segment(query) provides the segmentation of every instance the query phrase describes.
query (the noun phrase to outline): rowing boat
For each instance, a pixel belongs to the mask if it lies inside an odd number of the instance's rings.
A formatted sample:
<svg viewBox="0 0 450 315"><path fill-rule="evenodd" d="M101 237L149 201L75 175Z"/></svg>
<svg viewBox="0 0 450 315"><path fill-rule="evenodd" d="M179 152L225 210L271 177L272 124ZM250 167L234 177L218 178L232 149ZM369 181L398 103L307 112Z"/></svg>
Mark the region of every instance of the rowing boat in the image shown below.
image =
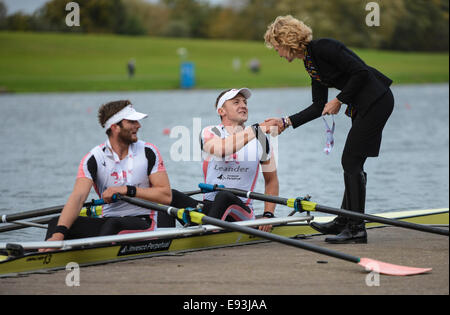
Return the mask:
<svg viewBox="0 0 450 315"><path fill-rule="evenodd" d="M3 250L4 254L0 254L0 277L11 276L22 274L65 269L68 263L75 262L80 266L86 266L135 259L194 251L232 246L253 244L265 241L256 237L237 232L225 231L216 226L204 225L184 228L163 229L153 232L144 232L121 235L99 237L53 242L19 242L12 244L0 243L0 251ZM331 216L314 218L309 215L296 215L283 218L263 219L234 223L241 225L254 227L265 224L269 224L273 226L271 233L292 238L318 234L308 224L312 219L316 222L325 222L330 220ZM448 208L442 209L389 212L377 214L382 217L422 224L433 225L449 225ZM45 247L58 249L52 252L40 253L32 250ZM378 223L368 223L366 227L371 228L382 226Z"/></svg>
<svg viewBox="0 0 450 315"><path fill-rule="evenodd" d="M75 262L81 266L85 266L168 254L237 245L249 244L262 241L253 237L243 234L224 231L219 227L208 225L182 228L166 229L159 229L154 232L143 232L120 235L88 238L55 242L19 242L12 244L0 243L0 250L9 247L9 254L0 256L0 276L39 271L64 269L69 262ZM301 225L288 225L289 222L302 222L314 219L309 216L297 216L286 218L262 219L251 221L245 221L236 223L247 226L256 226L269 223L274 225L272 233L289 237L294 237L301 233ZM27 250L31 250L39 248L60 248L59 250L43 253L34 252L22 254L18 252L11 247Z"/></svg>

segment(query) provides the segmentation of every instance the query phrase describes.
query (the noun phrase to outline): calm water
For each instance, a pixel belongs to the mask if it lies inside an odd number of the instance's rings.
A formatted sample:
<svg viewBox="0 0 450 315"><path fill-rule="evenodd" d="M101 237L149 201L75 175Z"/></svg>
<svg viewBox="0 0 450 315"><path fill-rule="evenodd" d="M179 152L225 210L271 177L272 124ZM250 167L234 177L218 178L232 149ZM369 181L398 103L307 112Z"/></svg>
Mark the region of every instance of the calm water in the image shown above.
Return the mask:
<svg viewBox="0 0 450 315"><path fill-rule="evenodd" d="M196 143L199 136L191 134L197 127L192 118L201 118L201 127L219 123L212 106L219 91L165 91L161 92L85 93L8 95L0 96L1 123L0 128L0 147L2 159L0 166L0 214L5 214L64 204L72 189L78 165L82 157L93 147L105 141L106 136L97 122L96 113L100 104L113 100L130 99L138 110L149 114L149 118L143 121L139 137L158 146L165 161L172 187L181 190L194 190L202 180L201 163L196 160ZM394 86L393 90L396 101L395 109L385 129L380 158L369 158L365 166L368 176L367 211L371 213L396 209L416 209L449 207L449 87L445 85ZM295 130L288 130L278 138L278 172L280 183L280 196L293 197L310 194L316 202L331 206L340 206L343 190L343 179L340 161L340 156L351 121L341 111L336 118L335 146L331 155L324 155L325 131L323 121L318 119ZM261 122L268 117L279 117L294 113L310 104L310 89L256 89L249 103L249 123ZM162 133L165 128L171 129L177 126L185 126L185 139L189 139L189 161L175 161L171 152L181 136L171 137ZM34 240L43 238L44 232L38 229L32 228L0 234L0 240ZM255 191L264 192L264 183L261 175ZM288 214L289 208L278 206L277 211L279 215ZM257 212L262 211L262 202L254 201ZM98 198L93 193L89 198Z"/></svg>

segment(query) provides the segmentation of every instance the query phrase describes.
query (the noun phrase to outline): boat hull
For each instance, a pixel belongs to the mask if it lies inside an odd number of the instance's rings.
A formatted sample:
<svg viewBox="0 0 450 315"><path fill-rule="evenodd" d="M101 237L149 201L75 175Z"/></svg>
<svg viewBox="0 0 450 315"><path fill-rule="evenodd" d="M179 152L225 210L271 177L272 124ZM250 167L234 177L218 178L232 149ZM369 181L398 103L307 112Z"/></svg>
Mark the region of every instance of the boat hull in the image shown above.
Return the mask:
<svg viewBox="0 0 450 315"><path fill-rule="evenodd" d="M223 231L209 233L202 235L188 236L169 239L157 239L126 242L121 244L86 247L84 248L73 248L69 250L58 250L45 253L29 253L19 257L10 257L6 256L0 257L0 276L11 275L13 276L19 273L26 273L38 271L51 271L65 268L68 263L74 262L81 266L85 266L134 259L208 249L251 244L266 241L256 237L236 232L229 232ZM306 224L291 225L279 226L273 228L272 233L287 237L295 237L301 234L311 234L315 231Z"/></svg>

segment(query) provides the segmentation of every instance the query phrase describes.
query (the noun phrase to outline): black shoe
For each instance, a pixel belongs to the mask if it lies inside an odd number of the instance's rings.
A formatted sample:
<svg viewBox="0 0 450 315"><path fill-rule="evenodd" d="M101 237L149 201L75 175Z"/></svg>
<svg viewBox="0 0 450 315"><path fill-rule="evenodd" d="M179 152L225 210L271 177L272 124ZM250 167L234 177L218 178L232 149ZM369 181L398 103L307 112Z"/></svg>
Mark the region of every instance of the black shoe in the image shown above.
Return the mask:
<svg viewBox="0 0 450 315"><path fill-rule="evenodd" d="M342 232L346 226L348 220L346 218L342 217L338 217L333 220L329 222L321 224L320 223L312 222L310 225L312 228L323 234L331 234L336 235Z"/></svg>
<svg viewBox="0 0 450 315"><path fill-rule="evenodd" d="M326 242L334 244L367 244L367 233L365 228L364 223L356 225L349 223L341 233L333 237L327 237L325 240Z"/></svg>
<svg viewBox="0 0 450 315"><path fill-rule="evenodd" d="M345 205L344 209L360 213L364 213L365 209L366 185L367 175L363 172L361 172L356 174L344 173L345 191ZM341 232L334 237L329 237L325 239L326 242L339 244L352 243L367 243L367 235L364 222L356 219L348 219L347 224Z"/></svg>

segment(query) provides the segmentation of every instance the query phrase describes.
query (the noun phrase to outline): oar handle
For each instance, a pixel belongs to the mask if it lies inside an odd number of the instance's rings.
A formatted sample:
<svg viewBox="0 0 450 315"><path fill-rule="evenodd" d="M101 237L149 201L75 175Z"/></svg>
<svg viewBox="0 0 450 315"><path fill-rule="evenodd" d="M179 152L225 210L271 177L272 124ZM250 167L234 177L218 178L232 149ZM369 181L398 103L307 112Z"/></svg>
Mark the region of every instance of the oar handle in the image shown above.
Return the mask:
<svg viewBox="0 0 450 315"><path fill-rule="evenodd" d="M0 215L0 223L14 223L13 221L28 219L38 217L51 215L60 213L64 207L64 205L56 206L34 210L26 211L17 213L7 214ZM105 201L102 199L92 200L83 204L83 207L94 207L104 205ZM12 227L11 225L7 227L0 227L0 232L12 230L20 228L16 226ZM194 195L202 192L199 188L199 190L184 192L189 195ZM44 221L38 223L47 223L47 219L43 219ZM96 215L93 213L94 217Z"/></svg>
<svg viewBox="0 0 450 315"><path fill-rule="evenodd" d="M1 218L1 223L7 223L11 221L21 220L35 217L49 215L61 212L61 211L64 206L55 206L53 207L45 208L37 210L26 211L24 212L6 215L2 215Z"/></svg>
<svg viewBox="0 0 450 315"><path fill-rule="evenodd" d="M104 205L105 203L106 202L102 199L96 199L98 200L92 199L93 200L89 203L86 203L84 206L91 204L89 205L94 206Z"/></svg>
<svg viewBox="0 0 450 315"><path fill-rule="evenodd" d="M20 220L49 215L60 213L64 207L64 205L60 205L62 206L57 206L51 207L35 210L27 211L19 213L4 215L0 215L0 223L11 223L9 222ZM93 206L97 206L105 204L104 199L100 199L94 200L84 203L83 207Z"/></svg>
<svg viewBox="0 0 450 315"><path fill-rule="evenodd" d="M218 188L225 188L225 186L223 185L215 185L203 183L199 183L198 186L202 192L206 193L211 192L217 191L215 190Z"/></svg>
<svg viewBox="0 0 450 315"><path fill-rule="evenodd" d="M285 205L288 205L288 199L276 196L267 195L255 192L247 191L239 189L233 188L227 188L222 185L216 185L201 183L197 186L204 192L225 191L230 192L238 196L253 199Z"/></svg>

